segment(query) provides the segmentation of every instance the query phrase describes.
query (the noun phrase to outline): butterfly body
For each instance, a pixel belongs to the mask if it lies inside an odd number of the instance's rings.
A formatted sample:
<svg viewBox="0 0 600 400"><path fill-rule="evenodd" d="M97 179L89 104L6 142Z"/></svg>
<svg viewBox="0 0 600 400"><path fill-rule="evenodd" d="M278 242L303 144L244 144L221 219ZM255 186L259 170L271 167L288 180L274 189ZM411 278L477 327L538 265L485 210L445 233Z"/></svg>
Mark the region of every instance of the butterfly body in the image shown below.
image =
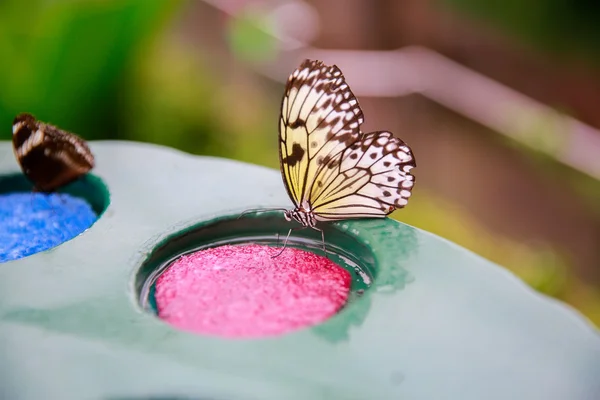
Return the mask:
<svg viewBox="0 0 600 400"><path fill-rule="evenodd" d="M47 193L52 192L65 185L74 181L94 167L94 157L84 140L73 134L62 130L54 126L38 121L31 114L21 113L14 118L13 125L13 150L23 172L34 185L34 190Z"/></svg>
<svg viewBox="0 0 600 400"><path fill-rule="evenodd" d="M306 60L289 76L282 102L279 129L279 151L282 177L288 193L295 207L284 212L284 218L299 222L302 226L319 230L316 223L356 218L383 218L395 210L407 205L414 183L414 177L410 172L416 165L412 152L407 144L387 131L365 133L360 130L365 118L358 102L337 66L328 66L319 61Z"/></svg>
<svg viewBox="0 0 600 400"><path fill-rule="evenodd" d="M291 221L293 220L299 223L305 227L315 228L317 224L317 217L306 203L304 206L290 210L284 211L284 216L287 221Z"/></svg>

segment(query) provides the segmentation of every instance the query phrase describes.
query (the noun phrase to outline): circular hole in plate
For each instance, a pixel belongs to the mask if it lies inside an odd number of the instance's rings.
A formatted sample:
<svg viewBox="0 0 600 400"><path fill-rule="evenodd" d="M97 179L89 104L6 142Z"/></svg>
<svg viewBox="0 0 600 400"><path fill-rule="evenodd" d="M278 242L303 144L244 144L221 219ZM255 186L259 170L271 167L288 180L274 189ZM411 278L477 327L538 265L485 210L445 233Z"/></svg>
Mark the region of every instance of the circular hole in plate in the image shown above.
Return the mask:
<svg viewBox="0 0 600 400"><path fill-rule="evenodd" d="M50 249L75 237L90 227L104 212L108 206L110 197L108 189L101 179L93 175L89 174L51 194L33 192L33 184L22 174L0 175L0 263L17 259Z"/></svg>
<svg viewBox="0 0 600 400"><path fill-rule="evenodd" d="M278 253L290 228L298 225L285 220L280 212L264 212L237 219L237 215L221 217L194 225L169 236L160 241L142 263L135 277L135 288L142 308L162 319L157 304L156 288L161 284L159 278L171 267L177 264L181 258L207 249L224 248L223 246L241 246L254 244L270 246L274 256ZM320 261L333 262L350 274L350 288L344 300L346 305L358 297L368 288L375 277L374 257L370 248L334 225L326 223L323 227L329 260ZM297 249L323 256L321 233L311 229L293 230L287 242L287 248ZM200 283L194 291L209 290ZM213 291L214 297L218 303L219 297ZM314 275L312 279L319 280L319 276ZM224 305L214 304L215 309ZM179 288L172 291L182 290Z"/></svg>

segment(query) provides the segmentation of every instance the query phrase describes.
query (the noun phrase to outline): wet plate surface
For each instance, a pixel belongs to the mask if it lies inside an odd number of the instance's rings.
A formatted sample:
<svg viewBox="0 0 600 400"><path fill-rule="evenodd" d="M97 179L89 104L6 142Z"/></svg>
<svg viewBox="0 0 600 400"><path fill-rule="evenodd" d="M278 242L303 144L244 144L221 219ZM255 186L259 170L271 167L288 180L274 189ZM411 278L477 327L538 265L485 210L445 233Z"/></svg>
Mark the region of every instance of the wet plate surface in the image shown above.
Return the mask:
<svg viewBox="0 0 600 400"><path fill-rule="evenodd" d="M98 160L95 172L111 191L111 204L89 231L49 251L0 265L0 398L120 399L127 398L288 399L596 399L600 389L600 335L574 310L534 292L510 273L443 239L406 225L387 220L336 223L329 228L369 249L364 271L368 284L357 298L324 323L274 338L231 340L178 331L165 323L140 303L140 276L150 276L142 267L166 239L198 224L258 206L288 206L289 202L278 171L220 159L190 156L173 150L142 144L92 141L91 146ZM17 172L8 142L0 144L0 174ZM273 220L272 227L278 231L284 226Z"/></svg>

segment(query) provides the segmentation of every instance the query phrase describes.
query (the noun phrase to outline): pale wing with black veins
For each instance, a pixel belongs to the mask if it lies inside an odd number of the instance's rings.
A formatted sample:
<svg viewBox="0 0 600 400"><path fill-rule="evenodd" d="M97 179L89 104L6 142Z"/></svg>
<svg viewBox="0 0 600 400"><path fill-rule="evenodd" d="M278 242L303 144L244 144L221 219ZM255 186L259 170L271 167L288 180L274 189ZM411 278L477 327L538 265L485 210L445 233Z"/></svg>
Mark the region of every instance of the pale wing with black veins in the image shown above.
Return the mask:
<svg viewBox="0 0 600 400"><path fill-rule="evenodd" d="M328 162L334 158L339 158L345 149L359 138L363 115L356 99L347 85L341 72L336 66L328 67L319 62L306 61L290 76L282 104L282 111L280 123L282 166L285 181L296 205L304 201L309 201L318 177Z"/></svg>
<svg viewBox="0 0 600 400"><path fill-rule="evenodd" d="M348 148L339 159L332 161L330 172L324 175L324 181L323 190L317 193L313 193L313 207L318 220L333 220L357 217L369 217L386 215L395 209L404 207L408 202L414 182L414 176L410 174L410 170L415 167L414 158L410 149L403 141L395 137L390 132L383 131L366 134L358 141Z"/></svg>

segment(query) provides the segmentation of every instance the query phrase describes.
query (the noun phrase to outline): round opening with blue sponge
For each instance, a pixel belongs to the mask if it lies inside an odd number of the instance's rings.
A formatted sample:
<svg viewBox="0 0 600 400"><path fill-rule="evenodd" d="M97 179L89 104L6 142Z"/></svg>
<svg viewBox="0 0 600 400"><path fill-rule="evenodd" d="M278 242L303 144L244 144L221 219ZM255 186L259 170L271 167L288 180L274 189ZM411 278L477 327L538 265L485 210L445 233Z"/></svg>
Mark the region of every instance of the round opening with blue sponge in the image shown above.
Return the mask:
<svg viewBox="0 0 600 400"><path fill-rule="evenodd" d="M14 260L53 248L77 236L93 225L109 204L109 193L107 188L99 178L89 174L66 186L59 191L50 194L34 192L32 183L22 174L0 175L0 263Z"/></svg>
<svg viewBox="0 0 600 400"><path fill-rule="evenodd" d="M324 234L328 256L323 256L323 244L320 232L310 229L294 229L286 242L285 237L292 224L284 219L280 212L266 212L258 214L250 214L238 219L238 215L225 216L191 226L162 240L144 262L136 277L136 287L142 307L175 327L196 333L227 337L255 337L279 335L320 323L334 315L347 304L362 296L375 278L375 260L370 248L334 225L326 226Z"/></svg>

